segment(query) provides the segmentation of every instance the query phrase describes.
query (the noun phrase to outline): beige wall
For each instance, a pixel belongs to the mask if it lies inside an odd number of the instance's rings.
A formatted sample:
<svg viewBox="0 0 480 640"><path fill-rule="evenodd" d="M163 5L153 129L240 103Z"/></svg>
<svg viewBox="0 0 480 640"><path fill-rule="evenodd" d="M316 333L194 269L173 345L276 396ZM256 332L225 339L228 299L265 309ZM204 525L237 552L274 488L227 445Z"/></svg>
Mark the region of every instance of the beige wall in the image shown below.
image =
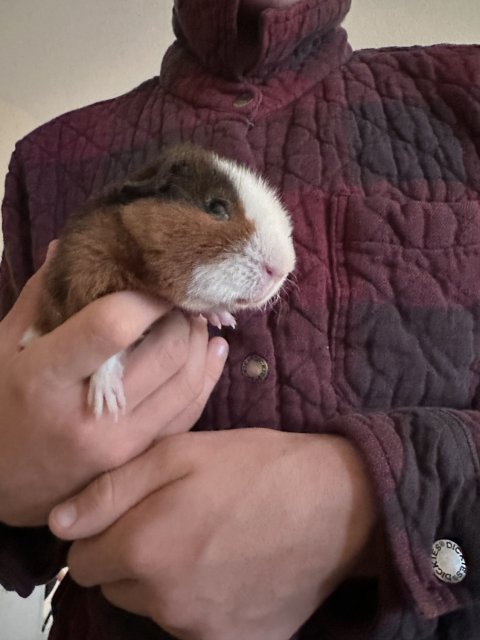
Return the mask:
<svg viewBox="0 0 480 640"><path fill-rule="evenodd" d="M431 44L443 42L458 43L480 43L480 0L352 0L352 7L345 24L350 36L350 41L354 48L413 45L418 44Z"/></svg>
<svg viewBox="0 0 480 640"><path fill-rule="evenodd" d="M0 0L0 158L1 190L9 158L16 140L38 125L65 111L122 93L149 77L158 73L162 54L172 38L170 24L171 4L169 0L65 0L20 0L14 1Z"/></svg>

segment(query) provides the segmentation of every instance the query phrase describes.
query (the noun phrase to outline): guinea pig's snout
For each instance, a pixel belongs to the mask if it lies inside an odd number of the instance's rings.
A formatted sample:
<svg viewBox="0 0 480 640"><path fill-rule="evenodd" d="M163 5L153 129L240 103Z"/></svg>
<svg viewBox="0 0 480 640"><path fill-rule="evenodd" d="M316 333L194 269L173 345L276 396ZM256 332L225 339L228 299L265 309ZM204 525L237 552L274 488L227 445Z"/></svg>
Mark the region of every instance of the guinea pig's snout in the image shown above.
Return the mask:
<svg viewBox="0 0 480 640"><path fill-rule="evenodd" d="M270 261L266 261L258 265L258 274L257 281L254 288L251 292L249 297L238 297L236 303L241 306L251 306L249 305L261 306L267 302L279 290L288 274L290 270L284 270Z"/></svg>
<svg viewBox="0 0 480 640"><path fill-rule="evenodd" d="M285 278L288 274L288 272L283 270L272 262L264 262L261 266L261 272L259 288L263 288L266 290L281 284Z"/></svg>

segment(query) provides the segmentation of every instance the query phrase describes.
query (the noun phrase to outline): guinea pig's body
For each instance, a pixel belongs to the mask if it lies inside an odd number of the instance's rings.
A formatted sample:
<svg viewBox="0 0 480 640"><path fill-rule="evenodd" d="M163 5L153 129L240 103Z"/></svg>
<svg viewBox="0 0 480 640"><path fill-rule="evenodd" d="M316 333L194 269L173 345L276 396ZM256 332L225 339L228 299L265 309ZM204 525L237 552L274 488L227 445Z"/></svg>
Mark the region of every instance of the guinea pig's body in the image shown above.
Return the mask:
<svg viewBox="0 0 480 640"><path fill-rule="evenodd" d="M247 169L193 145L183 145L169 148L156 163L138 172L121 184L107 189L103 194L89 201L81 211L70 218L59 240L55 253L47 270L44 294L33 330L23 342L50 331L92 301L109 293L124 290L138 290L157 296L188 312L201 313L218 326L235 324L233 313L241 309L262 307L277 293L294 266L295 261L289 217L271 188L260 178ZM124 407L121 353L105 363L91 378L88 402L97 415L101 415L104 405L113 413Z"/></svg>

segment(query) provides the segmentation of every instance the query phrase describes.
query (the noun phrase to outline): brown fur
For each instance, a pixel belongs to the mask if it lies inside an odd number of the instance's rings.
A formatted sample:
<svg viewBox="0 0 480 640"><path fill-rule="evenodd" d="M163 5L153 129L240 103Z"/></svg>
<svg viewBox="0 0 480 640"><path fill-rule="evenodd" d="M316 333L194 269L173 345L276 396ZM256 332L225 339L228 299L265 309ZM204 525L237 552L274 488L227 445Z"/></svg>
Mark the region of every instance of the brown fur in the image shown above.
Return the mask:
<svg viewBox="0 0 480 640"><path fill-rule="evenodd" d="M83 210L70 218L61 236L54 256L47 271L44 294L35 327L43 334L50 331L92 301L106 294L123 290L141 290L160 297L179 307L183 306L189 279L195 267L213 262L217 258L245 242L253 234L254 224L246 218L236 190L226 176L215 168L208 152L191 145L183 145L169 150L154 164L135 174L119 185L112 187L88 203ZM229 220L218 219L202 209L212 198L224 202L229 214Z"/></svg>

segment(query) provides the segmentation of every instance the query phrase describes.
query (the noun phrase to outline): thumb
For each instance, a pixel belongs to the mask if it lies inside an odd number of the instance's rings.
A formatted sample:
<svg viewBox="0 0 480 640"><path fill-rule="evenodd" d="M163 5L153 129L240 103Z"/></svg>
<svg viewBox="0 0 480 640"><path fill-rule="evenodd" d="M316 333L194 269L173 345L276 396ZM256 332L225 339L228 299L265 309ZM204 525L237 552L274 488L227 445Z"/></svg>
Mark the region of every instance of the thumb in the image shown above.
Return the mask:
<svg viewBox="0 0 480 640"><path fill-rule="evenodd" d="M122 466L102 474L92 481L86 488L69 500L56 506L50 513L48 523L54 535L63 540L75 540L92 536L104 531L138 503L155 491L184 477L191 472L191 464L184 452L183 438L192 437L199 434L188 433L166 437L144 453Z"/></svg>
<svg viewBox="0 0 480 640"><path fill-rule="evenodd" d="M47 266L50 262L54 254L57 242L56 240L50 243L48 247L46 257L44 262L34 275L28 280L20 293L13 307L4 319L5 327L17 336L18 341L27 329L31 327L35 320L43 289L43 282Z"/></svg>

